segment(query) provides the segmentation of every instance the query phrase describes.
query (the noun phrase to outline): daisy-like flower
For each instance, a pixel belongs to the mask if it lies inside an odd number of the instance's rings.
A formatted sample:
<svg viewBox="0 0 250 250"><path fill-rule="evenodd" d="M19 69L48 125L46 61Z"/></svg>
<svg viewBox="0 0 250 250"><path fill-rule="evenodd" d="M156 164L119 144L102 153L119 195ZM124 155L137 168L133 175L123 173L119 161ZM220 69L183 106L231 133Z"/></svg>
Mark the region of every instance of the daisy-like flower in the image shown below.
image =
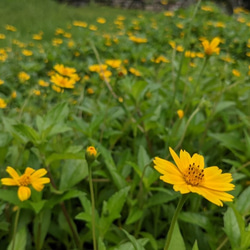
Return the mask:
<svg viewBox="0 0 250 250"><path fill-rule="evenodd" d="M219 37L215 37L209 44L209 41L205 39L205 40L202 41L202 43L204 50L205 54L209 56L213 54L214 53L219 54L220 50L220 48L218 46L220 42L221 41Z"/></svg>
<svg viewBox="0 0 250 250"><path fill-rule="evenodd" d="M44 184L50 183L50 179L46 177L42 177L48 172L44 168L37 170L35 170L29 167L27 167L23 175L20 176L16 171L16 170L9 166L6 168L6 172L13 178L2 178L1 181L2 185L13 186L19 186L18 191L18 198L22 201L29 199L31 195L31 190L29 186L31 185L35 190L39 192L43 190L44 186Z"/></svg>
<svg viewBox="0 0 250 250"><path fill-rule="evenodd" d="M155 165L154 167L159 173L164 174L159 178L168 184L173 184L173 189L180 192L182 194L191 193L198 193L211 202L219 206L223 206L222 201L232 201L234 197L230 194L226 193L226 191L230 191L234 189L235 186L229 182L233 181L231 173L222 173L222 170L215 166L204 168L204 160L203 155L195 154L191 157L189 153L185 151L181 150L180 153L180 157L176 154L172 148L169 147L170 153L176 164L176 165L166 160L157 157L153 160Z"/></svg>

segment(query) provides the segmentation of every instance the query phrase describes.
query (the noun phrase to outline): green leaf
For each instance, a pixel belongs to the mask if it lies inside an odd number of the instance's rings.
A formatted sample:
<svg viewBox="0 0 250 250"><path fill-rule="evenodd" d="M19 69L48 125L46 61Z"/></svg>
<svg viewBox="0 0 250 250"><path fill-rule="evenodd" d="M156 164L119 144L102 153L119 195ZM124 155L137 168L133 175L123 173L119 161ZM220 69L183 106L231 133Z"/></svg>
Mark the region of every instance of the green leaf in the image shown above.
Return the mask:
<svg viewBox="0 0 250 250"><path fill-rule="evenodd" d="M91 143L96 146L96 147L98 151L102 156L104 160L106 166L113 181L115 185L118 189L124 188L126 186L126 182L122 176L118 171L113 159L111 155L111 152L104 147L99 143L96 141L91 139Z"/></svg>
<svg viewBox="0 0 250 250"><path fill-rule="evenodd" d="M137 207L138 206L134 206L130 209L129 214L125 223L127 225L131 224L137 221L141 218L143 214L143 210Z"/></svg>
<svg viewBox="0 0 250 250"><path fill-rule="evenodd" d="M120 213L126 200L128 192L130 188L131 187L125 187L110 197L108 201L104 201L103 204L102 212L101 217L99 223L99 227L100 237L104 237L110 226L114 220L120 217Z"/></svg>
<svg viewBox="0 0 250 250"><path fill-rule="evenodd" d="M0 132L0 147L4 147L8 145L8 144L11 140L11 137L9 133L4 132Z"/></svg>
<svg viewBox="0 0 250 250"><path fill-rule="evenodd" d="M199 250L197 240L195 240L195 242L193 246L192 250Z"/></svg>
<svg viewBox="0 0 250 250"><path fill-rule="evenodd" d="M216 114L222 111L224 111L224 110L232 107L235 106L235 102L231 101L223 101L219 102L215 109L214 114Z"/></svg>
<svg viewBox="0 0 250 250"><path fill-rule="evenodd" d="M126 231L125 229L121 229L125 234L132 244L134 248L134 249L139 250L145 250L145 249L141 243L133 236ZM148 239L147 240L148 242Z"/></svg>
<svg viewBox="0 0 250 250"><path fill-rule="evenodd" d="M37 202L28 201L31 206L34 210L37 215L42 209L47 201L46 200L42 200Z"/></svg>
<svg viewBox="0 0 250 250"><path fill-rule="evenodd" d="M53 161L63 160L70 159L83 159L81 160L85 159L85 157L83 153L60 153L62 154L56 153L51 154L49 157L46 158L45 162L46 166L50 165Z"/></svg>
<svg viewBox="0 0 250 250"><path fill-rule="evenodd" d="M18 133L22 136L26 138L27 141L30 141L34 143L34 144L39 143L40 138L38 133L31 127L27 126L29 125L23 124L16 124L18 125L14 125L13 128L16 132L17 133Z"/></svg>
<svg viewBox="0 0 250 250"><path fill-rule="evenodd" d="M149 244L150 243L152 248L149 248L153 250L157 250L159 249L157 241L157 239L155 239L155 237L151 234L146 232L142 232L139 234L143 236L143 237L148 239L149 240Z"/></svg>
<svg viewBox="0 0 250 250"><path fill-rule="evenodd" d="M53 124L59 123L61 122L68 117L69 113L69 111L68 104L65 102L61 103L60 103L55 106L49 111L44 120L45 122L45 127L48 127L48 125Z"/></svg>
<svg viewBox="0 0 250 250"><path fill-rule="evenodd" d="M36 247L36 249L43 249L43 244L50 226L51 220L51 210L46 209L41 212L41 214L40 214L35 217L34 224L34 236Z"/></svg>
<svg viewBox="0 0 250 250"><path fill-rule="evenodd" d="M26 249L27 233L26 227L23 227L19 230L18 230L15 236L15 241L13 237L7 249L8 250L24 250ZM15 242L14 247L13 246L13 242Z"/></svg>
<svg viewBox="0 0 250 250"><path fill-rule="evenodd" d="M242 214L246 214L248 212L249 214L250 208L250 198L249 200L250 194L250 186L246 188L241 194L236 202L236 206L238 211Z"/></svg>
<svg viewBox="0 0 250 250"><path fill-rule="evenodd" d="M228 208L224 215L224 229L230 241L232 249L236 248L240 246L240 236L241 238L240 228L238 224L237 219L233 210L231 207L228 207Z"/></svg>
<svg viewBox="0 0 250 250"><path fill-rule="evenodd" d="M176 223L174 227L174 228L170 244L168 249L171 250L177 250L175 249L182 250L186 250L185 244L182 236L179 229L178 223Z"/></svg>
<svg viewBox="0 0 250 250"><path fill-rule="evenodd" d="M86 161L87 160L67 160L63 166L60 180L60 185L59 189L61 190L65 190L69 189L78 183L85 178L88 174L88 165Z"/></svg>

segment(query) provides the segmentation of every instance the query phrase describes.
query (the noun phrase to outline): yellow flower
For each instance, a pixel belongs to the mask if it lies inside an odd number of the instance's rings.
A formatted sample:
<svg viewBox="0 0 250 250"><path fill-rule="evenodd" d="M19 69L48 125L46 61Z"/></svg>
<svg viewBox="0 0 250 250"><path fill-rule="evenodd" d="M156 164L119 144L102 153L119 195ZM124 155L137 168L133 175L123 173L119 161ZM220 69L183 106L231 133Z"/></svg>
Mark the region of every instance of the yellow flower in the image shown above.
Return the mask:
<svg viewBox="0 0 250 250"><path fill-rule="evenodd" d="M105 61L106 64L113 68L119 68L121 65L122 61L118 59L109 59Z"/></svg>
<svg viewBox="0 0 250 250"><path fill-rule="evenodd" d="M58 87L63 88L69 88L73 89L74 87L74 85L76 81L73 79L66 77L64 77L58 74L54 74L56 75L52 75L50 81L58 86Z"/></svg>
<svg viewBox="0 0 250 250"><path fill-rule="evenodd" d="M4 80L1 80L0 78L0 85L4 84Z"/></svg>
<svg viewBox="0 0 250 250"><path fill-rule="evenodd" d="M1 181L2 185L13 186L19 186L18 191L18 198L22 201L29 199L31 195L30 185L37 191L42 191L44 187L44 184L50 183L50 179L46 177L42 177L48 172L44 168L37 170L35 170L29 167L27 167L23 175L20 176L12 167L8 166L5 171L13 178L2 178Z"/></svg>
<svg viewBox="0 0 250 250"><path fill-rule="evenodd" d="M14 99L18 96L17 95L16 91L13 91L11 94L11 98Z"/></svg>
<svg viewBox="0 0 250 250"><path fill-rule="evenodd" d="M16 28L14 26L10 25L6 25L5 28L6 30L14 32L16 31Z"/></svg>
<svg viewBox="0 0 250 250"><path fill-rule="evenodd" d="M212 12L215 10L210 6L202 6L201 8L203 11Z"/></svg>
<svg viewBox="0 0 250 250"><path fill-rule="evenodd" d="M162 55L161 55L156 58L151 59L151 61L158 64L162 62L167 63L171 62L167 59L167 58Z"/></svg>
<svg viewBox="0 0 250 250"><path fill-rule="evenodd" d="M92 72L96 72L105 71L107 69L107 65L103 64L94 64L92 65L91 65L87 68Z"/></svg>
<svg viewBox="0 0 250 250"><path fill-rule="evenodd" d="M97 22L101 24L102 24L106 23L106 19L104 18L99 17L98 19L97 17Z"/></svg>
<svg viewBox="0 0 250 250"><path fill-rule="evenodd" d="M89 164L93 162L96 158L97 156L97 152L94 146L90 146L88 147L87 148L85 153L85 157L87 161Z"/></svg>
<svg viewBox="0 0 250 250"><path fill-rule="evenodd" d="M75 68L67 67L63 66L65 65L60 64L56 64L54 67L55 70L62 75L70 77L70 76L76 72L76 69Z"/></svg>
<svg viewBox="0 0 250 250"><path fill-rule="evenodd" d="M63 43L63 40L59 38L55 38L52 40L52 44L55 46L57 46Z"/></svg>
<svg viewBox="0 0 250 250"><path fill-rule="evenodd" d="M202 41L202 43L204 50L205 54L209 56L213 54L214 53L219 54L220 50L220 48L218 46L220 42L220 38L216 37L209 43L209 41L205 39L205 40Z"/></svg>
<svg viewBox="0 0 250 250"><path fill-rule="evenodd" d="M64 91L65 90L55 85L52 85L52 89L55 91L59 93L63 93Z"/></svg>
<svg viewBox="0 0 250 250"><path fill-rule="evenodd" d="M18 77L21 83L22 81L22 83L30 79L30 75L29 75L25 72L21 71L23 72L19 72Z"/></svg>
<svg viewBox="0 0 250 250"><path fill-rule="evenodd" d="M139 77L140 75L141 77L141 73L139 71L132 67L130 67L129 70L130 73L134 74L134 75Z"/></svg>
<svg viewBox="0 0 250 250"><path fill-rule="evenodd" d="M33 52L29 50L24 49L23 51L22 49L22 54L26 56L30 56L33 55Z"/></svg>
<svg viewBox="0 0 250 250"><path fill-rule="evenodd" d="M40 96L41 94L40 90L33 90L33 94L37 96Z"/></svg>
<svg viewBox="0 0 250 250"><path fill-rule="evenodd" d="M88 25L86 22L80 21L74 21L73 24L74 26L86 28Z"/></svg>
<svg viewBox="0 0 250 250"><path fill-rule="evenodd" d="M129 39L134 42L139 44L142 43L147 43L147 38L139 38L141 37L130 36Z"/></svg>
<svg viewBox="0 0 250 250"><path fill-rule="evenodd" d="M5 35L0 33L0 39L5 39L7 37Z"/></svg>
<svg viewBox="0 0 250 250"><path fill-rule="evenodd" d="M177 114L180 120L181 119L182 119L184 115L184 111L180 109L178 111L177 109Z"/></svg>
<svg viewBox="0 0 250 250"><path fill-rule="evenodd" d="M239 77L240 77L241 74L238 70L234 69L233 68L232 72L234 76Z"/></svg>
<svg viewBox="0 0 250 250"><path fill-rule="evenodd" d="M170 11L166 11L165 13L164 11L164 16L170 17L174 16L174 12Z"/></svg>
<svg viewBox="0 0 250 250"><path fill-rule="evenodd" d="M41 79L38 81L38 83L40 86L45 87L49 86L49 83Z"/></svg>
<svg viewBox="0 0 250 250"><path fill-rule="evenodd" d="M97 26L93 25L90 25L89 28L89 30L96 31L98 29Z"/></svg>
<svg viewBox="0 0 250 250"><path fill-rule="evenodd" d="M1 97L0 100L0 109L2 109L6 108L7 104L5 101L5 99L4 101Z"/></svg>
<svg viewBox="0 0 250 250"><path fill-rule="evenodd" d="M42 40L42 34L33 34L33 37L32 35L33 40Z"/></svg>
<svg viewBox="0 0 250 250"><path fill-rule="evenodd" d="M191 157L189 153L184 150L180 150L180 157L176 154L172 148L169 147L170 153L176 164L176 165L166 160L162 159L158 157L155 157L154 162L155 165L154 168L163 175L159 178L167 183L172 184L175 191L180 191L181 194L191 193L198 193L211 202L219 206L223 206L222 201L232 201L234 197L230 194L224 192L233 190L235 186L231 183L232 179L232 175L229 173L223 173L222 175L222 170L215 166L204 168L204 160L203 155L195 154Z"/></svg>
<svg viewBox="0 0 250 250"><path fill-rule="evenodd" d="M94 94L94 90L93 89L89 87L88 89L87 87L87 93L91 95L92 94Z"/></svg>

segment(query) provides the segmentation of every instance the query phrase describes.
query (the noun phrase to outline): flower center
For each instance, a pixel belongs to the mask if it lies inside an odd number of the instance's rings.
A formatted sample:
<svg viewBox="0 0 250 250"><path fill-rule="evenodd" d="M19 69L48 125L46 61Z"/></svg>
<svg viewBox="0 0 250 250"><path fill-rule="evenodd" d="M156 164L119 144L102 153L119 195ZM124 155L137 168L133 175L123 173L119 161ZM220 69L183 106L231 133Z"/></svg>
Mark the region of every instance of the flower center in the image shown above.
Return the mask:
<svg viewBox="0 0 250 250"><path fill-rule="evenodd" d="M30 176L29 175L25 175L25 174L21 176L18 181L19 181L20 186L28 186L30 183Z"/></svg>
<svg viewBox="0 0 250 250"><path fill-rule="evenodd" d="M184 178L187 183L193 186L197 186L202 182L204 175L204 169L200 169L200 166L194 163L191 165L190 163L188 168L184 174Z"/></svg>

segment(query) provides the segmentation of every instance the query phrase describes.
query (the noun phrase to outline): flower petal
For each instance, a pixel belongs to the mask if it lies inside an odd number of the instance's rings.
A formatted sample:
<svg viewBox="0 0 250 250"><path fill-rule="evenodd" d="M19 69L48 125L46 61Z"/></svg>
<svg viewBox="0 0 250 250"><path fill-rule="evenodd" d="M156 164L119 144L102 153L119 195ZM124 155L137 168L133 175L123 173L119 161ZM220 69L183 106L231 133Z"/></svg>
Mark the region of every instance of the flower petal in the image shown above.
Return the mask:
<svg viewBox="0 0 250 250"><path fill-rule="evenodd" d="M155 157L154 161L153 161L155 165L154 168L160 173L166 175L171 174L175 175L175 174L177 175L181 174L179 170L174 164L169 161L166 160L158 157Z"/></svg>
<svg viewBox="0 0 250 250"><path fill-rule="evenodd" d="M203 169L204 167L204 158L203 156L196 153L192 156L192 160L190 160L194 163L195 163L196 166L199 166L200 169Z"/></svg>
<svg viewBox="0 0 250 250"><path fill-rule="evenodd" d="M12 178L16 180L17 179L19 178L19 174L17 173L15 169L9 166L6 168L6 171Z"/></svg>
<svg viewBox="0 0 250 250"><path fill-rule="evenodd" d="M35 190L40 192L44 188L44 184L50 183L50 179L46 177L42 178L40 178L35 181L31 183L33 187Z"/></svg>
<svg viewBox="0 0 250 250"><path fill-rule="evenodd" d="M215 37L211 42L210 46L214 52L214 49L218 46L220 42L220 38L219 37Z"/></svg>
<svg viewBox="0 0 250 250"><path fill-rule="evenodd" d="M13 186L19 186L19 184L17 180L10 178L2 178L1 181L2 185Z"/></svg>
<svg viewBox="0 0 250 250"><path fill-rule="evenodd" d="M41 168L43 169L40 169L36 171L32 174L30 178L31 178L31 182L32 182L37 179L43 176L47 173L47 170L45 168Z"/></svg>
<svg viewBox="0 0 250 250"><path fill-rule="evenodd" d="M18 196L21 201L23 201L29 199L31 195L31 191L29 187L24 186L20 186L18 189Z"/></svg>
<svg viewBox="0 0 250 250"><path fill-rule="evenodd" d="M184 173L188 165L183 165L183 162L184 164L186 159L190 158L190 156L186 151L182 152L181 153L182 156L186 155L185 156L183 160L181 160L175 152L170 146L169 149L171 155L180 171L183 173Z"/></svg>
<svg viewBox="0 0 250 250"><path fill-rule="evenodd" d="M175 184L182 185L186 185L186 183L181 174L176 175L174 174L169 174L161 176L160 175L160 179L167 183L175 185Z"/></svg>
<svg viewBox="0 0 250 250"><path fill-rule="evenodd" d="M190 193L189 184L188 186L185 182L184 184L175 184L173 187L174 190L177 191L178 191L182 194Z"/></svg>
<svg viewBox="0 0 250 250"><path fill-rule="evenodd" d="M30 175L35 172L35 169L28 167L25 169L25 174Z"/></svg>

